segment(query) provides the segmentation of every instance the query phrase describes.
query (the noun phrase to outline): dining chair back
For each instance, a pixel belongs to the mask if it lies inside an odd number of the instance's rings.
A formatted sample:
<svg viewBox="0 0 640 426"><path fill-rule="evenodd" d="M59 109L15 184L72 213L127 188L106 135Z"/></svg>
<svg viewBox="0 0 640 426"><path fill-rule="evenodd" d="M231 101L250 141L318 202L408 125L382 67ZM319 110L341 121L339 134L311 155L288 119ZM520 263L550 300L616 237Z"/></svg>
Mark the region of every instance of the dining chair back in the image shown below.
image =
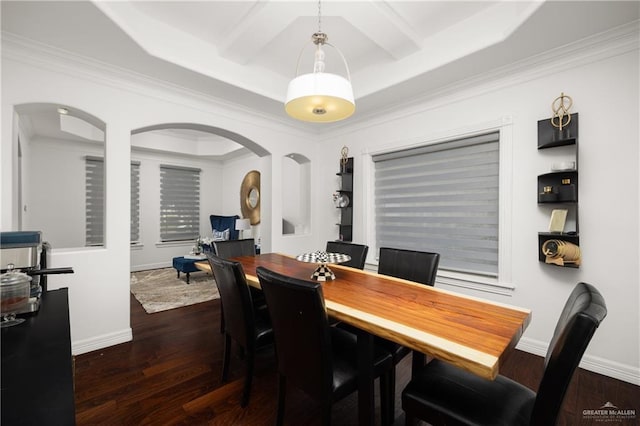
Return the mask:
<svg viewBox="0 0 640 426"><path fill-rule="evenodd" d="M341 265L347 266L359 269L364 269L366 258L368 251L368 246L366 245L352 243L341 241L328 241L326 245L326 252L348 254L351 258L351 260L347 262L341 263Z"/></svg>
<svg viewBox="0 0 640 426"><path fill-rule="evenodd" d="M215 241L213 242L214 250L214 254L223 259L228 259L239 256L256 256L255 239L244 239L240 240L236 239L235 240ZM258 289L249 287L254 308L258 309L263 307L266 309L263 293ZM224 333L225 320L224 311L224 301L221 299L221 305L220 332Z"/></svg>
<svg viewBox="0 0 640 426"><path fill-rule="evenodd" d="M223 312L224 320L224 330L225 337L222 376L223 383L227 380L229 368L231 344L233 339L244 351L246 362L246 374L241 403L243 407L248 404L253 373L255 354L257 348L270 344L273 340L273 331L267 316L258 316L254 310L250 291L241 264L227 260L212 254L207 254L208 260L217 285L221 300L225 308Z"/></svg>
<svg viewBox="0 0 640 426"><path fill-rule="evenodd" d="M378 266L378 273L408 280L432 286L434 285L439 263L440 257L439 253L427 252L403 249L391 248L384 247L380 248Z"/></svg>
<svg viewBox="0 0 640 426"><path fill-rule="evenodd" d="M220 257L226 259L242 256L256 256L255 241L252 237L251 239L216 241L213 242L215 250L215 254Z"/></svg>
<svg viewBox="0 0 640 426"><path fill-rule="evenodd" d="M558 321L545 358L545 370L539 386L535 404L533 409L532 424L554 424L575 370L578 366L587 347L600 324L607 314L607 310L604 298L596 288L586 283L579 283L573 290L568 299Z"/></svg>
<svg viewBox="0 0 640 426"><path fill-rule="evenodd" d="M321 404L322 410L322 424L330 425L332 404L356 390L358 385L357 338L349 332L330 326L325 306L322 288L318 282L305 281L277 273L262 267L257 267L256 272L264 292L273 326L277 360L278 382L278 394L277 425L282 425L284 420L286 388L288 383L301 390ZM386 374L392 366L390 356L383 352L373 353L374 374ZM381 397L381 401L390 396L385 392ZM382 412L385 423L387 414Z"/></svg>
<svg viewBox="0 0 640 426"><path fill-rule="evenodd" d="M309 282L283 276L262 269L257 271L272 319L274 329L278 371L287 378L289 383L302 390L317 401L332 393L332 369L331 342L328 319L326 314L321 284L314 282Z"/></svg>
<svg viewBox="0 0 640 426"><path fill-rule="evenodd" d="M501 375L491 382L439 360L434 360L416 372L402 393L402 406L406 414L406 424L411 425L417 417L432 424L478 425L483 424L516 426L521 425L555 425L557 420L567 389L583 355L596 330L607 314L605 302L599 291L587 283L578 283L570 295L558 321L545 358L545 368L537 393L521 384Z"/></svg>

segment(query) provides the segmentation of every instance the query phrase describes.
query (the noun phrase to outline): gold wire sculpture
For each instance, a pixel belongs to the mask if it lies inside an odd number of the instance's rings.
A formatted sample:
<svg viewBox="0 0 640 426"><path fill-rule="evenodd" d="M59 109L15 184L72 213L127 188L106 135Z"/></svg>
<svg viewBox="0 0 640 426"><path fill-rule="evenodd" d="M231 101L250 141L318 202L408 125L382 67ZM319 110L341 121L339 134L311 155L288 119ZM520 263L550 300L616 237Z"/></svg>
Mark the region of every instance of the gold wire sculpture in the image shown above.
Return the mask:
<svg viewBox="0 0 640 426"><path fill-rule="evenodd" d="M561 92L561 95L554 100L551 105L554 115L551 119L551 124L555 127L562 131L564 127L568 126L571 120L571 115L569 112L573 102L571 97Z"/></svg>

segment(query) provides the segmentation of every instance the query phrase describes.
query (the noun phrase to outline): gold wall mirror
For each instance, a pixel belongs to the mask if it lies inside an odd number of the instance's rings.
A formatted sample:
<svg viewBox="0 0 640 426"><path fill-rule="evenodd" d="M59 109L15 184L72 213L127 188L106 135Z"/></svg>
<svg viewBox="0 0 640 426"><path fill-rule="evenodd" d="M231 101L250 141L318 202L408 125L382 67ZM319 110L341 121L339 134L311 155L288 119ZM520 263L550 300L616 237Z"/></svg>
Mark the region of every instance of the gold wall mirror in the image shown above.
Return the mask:
<svg viewBox="0 0 640 426"><path fill-rule="evenodd" d="M251 225L256 225L260 223L260 171L252 170L246 174L242 182L240 191L241 211L244 218L250 219Z"/></svg>

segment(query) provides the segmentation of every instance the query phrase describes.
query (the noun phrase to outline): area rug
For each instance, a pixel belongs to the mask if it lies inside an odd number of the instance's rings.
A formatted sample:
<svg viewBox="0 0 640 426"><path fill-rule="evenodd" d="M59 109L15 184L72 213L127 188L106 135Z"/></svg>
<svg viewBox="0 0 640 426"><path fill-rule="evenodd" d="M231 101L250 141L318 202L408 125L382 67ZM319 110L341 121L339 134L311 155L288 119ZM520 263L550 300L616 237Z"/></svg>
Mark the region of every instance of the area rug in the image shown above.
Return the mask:
<svg viewBox="0 0 640 426"><path fill-rule="evenodd" d="M130 288L131 292L149 314L168 310L199 303L219 298L217 287L212 276L204 272L190 273L190 284L186 284L186 274L181 274L180 278L177 278L176 270L172 268L164 268L131 273Z"/></svg>

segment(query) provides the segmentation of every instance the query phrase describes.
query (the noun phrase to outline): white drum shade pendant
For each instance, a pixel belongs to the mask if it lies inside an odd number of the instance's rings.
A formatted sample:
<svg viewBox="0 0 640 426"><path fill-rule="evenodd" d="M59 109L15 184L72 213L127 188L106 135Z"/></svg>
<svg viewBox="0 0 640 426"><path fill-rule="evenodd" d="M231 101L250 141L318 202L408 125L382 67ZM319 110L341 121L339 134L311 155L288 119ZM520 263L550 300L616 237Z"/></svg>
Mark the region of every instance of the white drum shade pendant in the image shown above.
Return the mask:
<svg viewBox="0 0 640 426"><path fill-rule="evenodd" d="M285 109L288 115L299 120L313 122L333 122L345 119L352 115L355 110L355 104L348 66L345 59L340 50L327 42L328 38L326 34L320 31L320 2L318 3L318 11L319 31L312 35L312 41L316 46L313 73L298 75L298 69L304 48L300 52L296 69L296 76L289 84L285 104ZM344 63L347 77L325 72L325 55L323 49L325 45L330 46L338 52Z"/></svg>

